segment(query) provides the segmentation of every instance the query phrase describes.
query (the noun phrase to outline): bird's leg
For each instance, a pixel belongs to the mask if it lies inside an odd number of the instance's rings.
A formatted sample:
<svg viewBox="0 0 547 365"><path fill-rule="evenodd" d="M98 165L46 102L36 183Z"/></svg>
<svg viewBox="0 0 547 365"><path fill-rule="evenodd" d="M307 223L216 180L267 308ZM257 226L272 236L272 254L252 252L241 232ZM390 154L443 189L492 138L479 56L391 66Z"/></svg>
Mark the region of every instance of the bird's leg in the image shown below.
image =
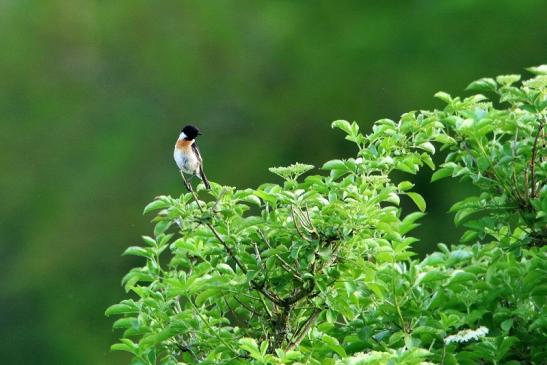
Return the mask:
<svg viewBox="0 0 547 365"><path fill-rule="evenodd" d="M191 186L187 180L182 170L180 170L180 173L184 182L185 186L189 192L192 191Z"/></svg>

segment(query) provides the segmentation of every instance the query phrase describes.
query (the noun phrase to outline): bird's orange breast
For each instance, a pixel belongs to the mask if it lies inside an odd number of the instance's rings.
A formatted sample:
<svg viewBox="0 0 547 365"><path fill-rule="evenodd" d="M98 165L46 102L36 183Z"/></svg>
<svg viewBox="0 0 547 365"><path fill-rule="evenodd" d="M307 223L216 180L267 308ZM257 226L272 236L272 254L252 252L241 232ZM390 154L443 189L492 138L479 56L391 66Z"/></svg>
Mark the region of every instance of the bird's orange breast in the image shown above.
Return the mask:
<svg viewBox="0 0 547 365"><path fill-rule="evenodd" d="M191 145L193 141L189 140L177 140L176 144L176 148L182 150L186 150L190 149Z"/></svg>

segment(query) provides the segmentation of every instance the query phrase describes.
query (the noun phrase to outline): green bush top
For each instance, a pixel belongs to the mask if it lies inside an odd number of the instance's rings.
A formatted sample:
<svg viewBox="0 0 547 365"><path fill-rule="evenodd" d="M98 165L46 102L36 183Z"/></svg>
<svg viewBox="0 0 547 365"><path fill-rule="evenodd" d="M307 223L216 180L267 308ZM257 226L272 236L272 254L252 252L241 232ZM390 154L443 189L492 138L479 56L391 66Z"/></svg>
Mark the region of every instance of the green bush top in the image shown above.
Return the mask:
<svg viewBox="0 0 547 365"><path fill-rule="evenodd" d="M143 236L144 245L129 247L124 254L144 257L144 266L132 269L121 281L132 297L108 308L106 315L120 315L113 328L124 330L121 340L111 348L132 353L134 365L217 364L484 364L542 363L547 356L545 297L547 293L545 245L547 238L547 169L545 140L547 65L528 69L536 76L521 82L519 74L480 79L467 87L476 94L462 99L440 92L434 95L446 104L442 110L408 112L397 121L382 119L375 123L370 134L361 134L358 124L340 120L332 123L357 147L355 158L330 160L321 167L319 174L310 174L314 166L301 164L269 169L284 181L243 190L212 183L212 190L185 193L178 198L161 196L145 207L145 213L156 212L153 237ZM425 165L435 170L431 181L449 177L472 181L480 190L480 195L469 197L453 205L454 222L467 228L459 243L450 248L440 242L437 251L417 261L411 245L417 240L409 235L426 210L426 200L413 190L412 175ZM399 200L410 199L418 209L403 216ZM437 169L431 157L439 150L446 150L446 159ZM391 178L395 170L408 174L408 180L395 184Z"/></svg>

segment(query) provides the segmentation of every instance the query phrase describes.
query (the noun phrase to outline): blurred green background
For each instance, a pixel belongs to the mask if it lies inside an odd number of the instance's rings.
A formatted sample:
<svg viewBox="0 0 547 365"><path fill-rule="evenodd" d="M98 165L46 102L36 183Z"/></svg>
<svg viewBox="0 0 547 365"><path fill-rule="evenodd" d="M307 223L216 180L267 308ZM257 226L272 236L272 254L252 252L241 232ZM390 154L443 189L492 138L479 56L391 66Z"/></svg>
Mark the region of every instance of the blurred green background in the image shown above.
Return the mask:
<svg viewBox="0 0 547 365"><path fill-rule="evenodd" d="M276 181L266 168L298 161L320 165L327 159L352 156L352 146L328 126L333 119L357 120L365 130L380 117L398 118L405 111L441 106L431 96L438 90L461 94L468 82L483 76L523 72L524 67L544 63L547 57L546 7L544 0L448 1L299 1L168 1L0 0L0 85L1 161L0 256L0 352L3 364L126 364L126 355L108 351L117 334L111 330L112 319L104 318L104 308L125 297L119 279L139 260L120 256L124 248L152 231L148 219L141 214L143 206L158 194L178 195L184 190L172 157L172 148L180 127L193 120L204 132L200 145L209 177L218 183L251 188L267 180ZM415 247L422 255L440 241L451 243L458 237L446 209L470 187L447 181L427 187L428 171L418 177L429 204L429 214L416 234L422 239Z"/></svg>

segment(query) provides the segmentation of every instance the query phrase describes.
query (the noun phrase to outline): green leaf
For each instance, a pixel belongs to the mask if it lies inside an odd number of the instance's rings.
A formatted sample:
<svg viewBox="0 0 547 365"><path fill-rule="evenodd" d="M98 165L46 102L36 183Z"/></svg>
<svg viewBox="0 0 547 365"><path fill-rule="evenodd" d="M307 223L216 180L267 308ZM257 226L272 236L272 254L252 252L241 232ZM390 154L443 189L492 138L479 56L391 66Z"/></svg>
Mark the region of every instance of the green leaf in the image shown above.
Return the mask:
<svg viewBox="0 0 547 365"><path fill-rule="evenodd" d="M346 353L344 349L339 343L337 339L328 335L324 334L322 338L322 341L326 344L328 348L335 352L341 357L345 357Z"/></svg>
<svg viewBox="0 0 547 365"><path fill-rule="evenodd" d="M490 78L481 78L481 79L474 81L467 86L466 90L475 91L496 91L497 87L496 81L494 79Z"/></svg>
<svg viewBox="0 0 547 365"><path fill-rule="evenodd" d="M503 321L500 326L505 333L509 333L509 332L512 327L514 322L513 319L509 319L504 321Z"/></svg>
<svg viewBox="0 0 547 365"><path fill-rule="evenodd" d="M277 202L277 198L273 195L261 190L256 190L255 193L256 197L257 196L266 202L273 204L274 204Z"/></svg>
<svg viewBox="0 0 547 365"><path fill-rule="evenodd" d="M344 171L348 170L345 163L341 160L335 159L337 160L330 160L323 164L322 169L329 170L335 170L335 169Z"/></svg>
<svg viewBox="0 0 547 365"><path fill-rule="evenodd" d="M268 341L262 341L261 345L260 346L260 350L262 354L262 355L266 355L269 344Z"/></svg>
<svg viewBox="0 0 547 365"><path fill-rule="evenodd" d="M251 356L255 358L260 357L262 355L258 347L257 341L251 338L241 338L239 341L240 348L250 353Z"/></svg>
<svg viewBox="0 0 547 365"><path fill-rule="evenodd" d="M419 226L419 224L415 223L418 219L422 218L425 214L421 212L413 212L404 217L404 218L401 222L400 226L399 227L400 234L404 235L413 229Z"/></svg>
<svg viewBox="0 0 547 365"><path fill-rule="evenodd" d="M454 221L455 225L459 225L463 222L470 216L473 214L477 213L479 211L475 208L465 208L458 210L454 217Z"/></svg>
<svg viewBox="0 0 547 365"><path fill-rule="evenodd" d="M138 313L138 308L135 304L134 302L126 300L127 301L122 301L121 303L115 304L111 306L106 309L105 314L107 316L115 315L126 314Z"/></svg>
<svg viewBox="0 0 547 365"><path fill-rule="evenodd" d="M125 328L129 328L134 326L138 323L137 318L133 317L124 317L126 318L121 318L115 321L112 327L115 329Z"/></svg>
<svg viewBox="0 0 547 365"><path fill-rule="evenodd" d="M514 336L507 336L509 337L504 337L501 339L501 343L498 347L496 354L496 360L499 361L505 357L505 356L508 352L516 343L520 342L520 339Z"/></svg>
<svg viewBox="0 0 547 365"><path fill-rule="evenodd" d="M151 246L156 246L157 243L156 242L154 239L148 236L142 236L142 238L145 242L146 243Z"/></svg>
<svg viewBox="0 0 547 365"><path fill-rule="evenodd" d="M148 258L153 256L153 254L149 248L145 248L137 246L130 246L123 252L122 256L130 255L137 256L146 257Z"/></svg>
<svg viewBox="0 0 547 365"><path fill-rule="evenodd" d="M436 281L442 280L448 277L449 276L445 273L439 270L434 270L424 273L420 273L416 282L416 284L433 282Z"/></svg>
<svg viewBox="0 0 547 365"><path fill-rule="evenodd" d="M413 192L407 192L406 194L411 198L421 212L424 212L426 209L426 203L424 199L419 193Z"/></svg>
<svg viewBox="0 0 547 365"><path fill-rule="evenodd" d="M400 199L398 195L394 192L390 192L392 193L389 193L387 197L386 197L384 201L390 202L396 205L399 205L400 203Z"/></svg>
<svg viewBox="0 0 547 365"><path fill-rule="evenodd" d="M402 182L398 184L398 189L401 191L406 191L414 187L414 184L409 181L402 181Z"/></svg>
<svg viewBox="0 0 547 365"><path fill-rule="evenodd" d="M222 274L234 274L234 270L228 265L224 263L219 263L216 267L218 271Z"/></svg>
<svg viewBox="0 0 547 365"><path fill-rule="evenodd" d="M435 154L435 148L432 143L428 142L421 143L423 144L418 145L418 149L419 148L428 152L431 154Z"/></svg>
<svg viewBox="0 0 547 365"><path fill-rule="evenodd" d="M447 177L451 176L452 174L453 169L451 168L444 167L439 169L433 173L431 178L431 182L434 182L444 178Z"/></svg>
<svg viewBox="0 0 547 365"><path fill-rule="evenodd" d="M142 344L147 345L156 345L163 342L168 339L169 339L174 336L178 333L177 329L169 326L163 329L158 333L149 335L144 337L141 341Z"/></svg>
<svg viewBox="0 0 547 365"><path fill-rule="evenodd" d="M438 142L444 145L451 145L456 144L456 141L451 137L445 134L440 134L434 137L434 141Z"/></svg>
<svg viewBox="0 0 547 365"><path fill-rule="evenodd" d="M111 348L112 351L124 351L129 352L135 354L137 351L138 347L139 346L131 341L132 340L126 339L120 339L121 343L117 343L112 345Z"/></svg>
<svg viewBox="0 0 547 365"><path fill-rule="evenodd" d="M197 306L200 306L205 303L208 299L218 297L221 292L222 292L220 288L211 288L200 292L195 298L195 302Z"/></svg>
<svg viewBox="0 0 547 365"><path fill-rule="evenodd" d="M452 285L452 284L465 282L467 281L476 280L476 276L474 274L460 270L456 270L451 274L450 279L448 285Z"/></svg>
<svg viewBox="0 0 547 365"><path fill-rule="evenodd" d="M435 266L439 265L444 264L446 258L445 255L439 252L433 252L433 253L427 256L420 264L422 266Z"/></svg>
<svg viewBox="0 0 547 365"><path fill-rule="evenodd" d="M170 205L169 204L167 201L163 200L155 200L150 203L144 208L143 214L146 214L152 211L166 208Z"/></svg>
<svg viewBox="0 0 547 365"><path fill-rule="evenodd" d="M353 132L352 127L350 123L344 120L337 120L331 123L331 128L338 128L350 135L354 133Z"/></svg>
<svg viewBox="0 0 547 365"><path fill-rule="evenodd" d="M154 235L157 236L161 235L162 234L171 226L172 222L171 220L162 220L157 222L154 228Z"/></svg>
<svg viewBox="0 0 547 365"><path fill-rule="evenodd" d="M404 162L402 161L400 161L396 163L395 169L408 173L412 174L416 174L417 169L415 165L410 166Z"/></svg>
<svg viewBox="0 0 547 365"><path fill-rule="evenodd" d="M448 105L452 100L451 95L445 92L440 91L435 94L434 93L434 98L435 97L447 103Z"/></svg>
<svg viewBox="0 0 547 365"><path fill-rule="evenodd" d="M242 200L248 203L255 204L253 205L261 206L261 202L260 198L253 194L247 196Z"/></svg>

